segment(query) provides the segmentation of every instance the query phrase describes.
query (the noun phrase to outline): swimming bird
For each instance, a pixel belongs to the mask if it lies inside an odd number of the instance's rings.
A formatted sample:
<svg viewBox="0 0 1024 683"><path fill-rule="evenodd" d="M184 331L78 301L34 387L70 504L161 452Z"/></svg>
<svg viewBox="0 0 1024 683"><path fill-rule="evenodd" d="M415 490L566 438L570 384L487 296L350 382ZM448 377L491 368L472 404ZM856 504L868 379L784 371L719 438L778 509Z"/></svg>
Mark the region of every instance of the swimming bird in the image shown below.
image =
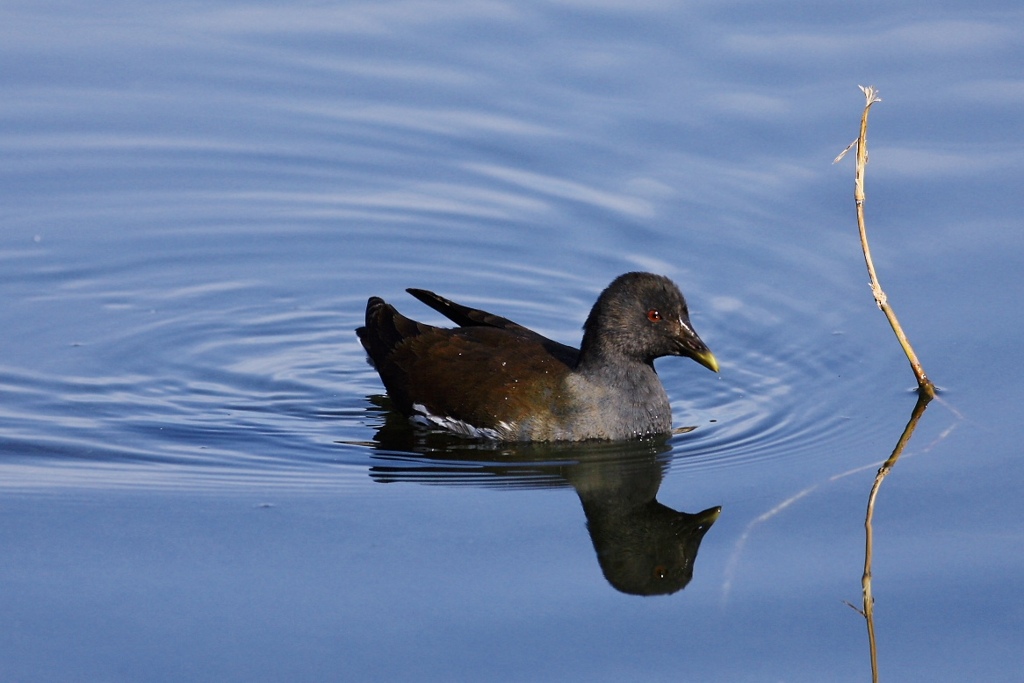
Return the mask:
<svg viewBox="0 0 1024 683"><path fill-rule="evenodd" d="M412 419L463 435L503 441L565 441L637 439L672 432L669 398L654 368L653 360L665 356L685 356L718 373L718 361L692 328L683 294L669 278L651 273L633 272L618 276L599 296L586 320L580 350L561 344L503 317L458 304L424 289L407 289L410 294L457 324L454 328L435 327L407 318L378 296L367 302L365 325L355 331L395 406Z"/></svg>

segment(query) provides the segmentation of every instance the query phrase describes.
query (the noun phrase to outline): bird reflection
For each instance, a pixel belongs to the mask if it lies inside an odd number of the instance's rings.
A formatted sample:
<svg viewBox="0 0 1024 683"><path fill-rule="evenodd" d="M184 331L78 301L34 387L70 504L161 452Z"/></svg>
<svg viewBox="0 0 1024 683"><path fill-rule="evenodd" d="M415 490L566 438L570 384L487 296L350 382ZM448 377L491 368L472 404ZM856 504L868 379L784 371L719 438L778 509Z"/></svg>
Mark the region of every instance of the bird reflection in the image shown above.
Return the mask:
<svg viewBox="0 0 1024 683"><path fill-rule="evenodd" d="M580 498L597 558L606 580L619 592L637 595L666 595L682 590L691 580L700 542L722 512L718 506L693 514L674 510L655 500L672 450L666 438L625 443L513 444L468 440L440 432L412 427L402 415L387 409L387 398L375 397L385 420L371 444L375 451L370 473L377 482L414 482L448 485L467 485L515 488L572 487Z"/></svg>

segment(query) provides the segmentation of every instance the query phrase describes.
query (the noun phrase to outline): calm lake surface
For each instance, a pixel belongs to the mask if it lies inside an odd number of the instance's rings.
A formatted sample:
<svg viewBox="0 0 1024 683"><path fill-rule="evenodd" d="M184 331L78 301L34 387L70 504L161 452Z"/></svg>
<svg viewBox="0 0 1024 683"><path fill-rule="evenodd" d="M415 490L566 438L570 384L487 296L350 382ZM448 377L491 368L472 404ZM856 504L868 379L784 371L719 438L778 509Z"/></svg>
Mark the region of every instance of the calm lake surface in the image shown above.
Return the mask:
<svg viewBox="0 0 1024 683"><path fill-rule="evenodd" d="M1019 681L1024 674L1024 520L1020 346L1024 325L1024 10L1017 1L870 3L619 2L80 3L8 1L0 9L0 587L0 681L216 681L447 680L870 681L868 634L860 608L867 499L879 465L892 453L914 407L913 376L870 292L855 229L852 159L830 163L856 135L864 98L856 85L877 85L884 100L872 109L866 216L881 281L927 371L941 389L879 493L875 510L873 580L879 673L885 681ZM695 429L652 443L507 447L415 431L392 413L354 335L371 294L424 321L442 321L403 291L416 286L495 312L573 346L595 296L618 274L639 268L672 276L687 295L694 325L722 364L718 376L683 358L657 361L678 425ZM712 528L695 526L691 515L721 506Z"/></svg>

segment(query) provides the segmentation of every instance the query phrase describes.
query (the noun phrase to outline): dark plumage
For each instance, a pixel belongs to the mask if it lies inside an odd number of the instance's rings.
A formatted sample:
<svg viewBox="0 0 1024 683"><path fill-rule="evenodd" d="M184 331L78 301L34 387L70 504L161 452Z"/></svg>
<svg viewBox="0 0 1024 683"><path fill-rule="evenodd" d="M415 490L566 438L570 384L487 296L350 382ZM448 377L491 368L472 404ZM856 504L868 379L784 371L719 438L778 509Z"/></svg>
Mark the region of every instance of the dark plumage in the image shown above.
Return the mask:
<svg viewBox="0 0 1024 683"><path fill-rule="evenodd" d="M648 273L627 273L615 279L601 294L586 321L580 350L558 343L500 316L463 306L425 290L409 289L410 293L460 326L452 329L433 327L405 317L377 296L368 300L365 326L355 330L396 407L408 415L459 433L509 441L575 441L591 439L621 440L671 432L671 412L668 397L654 369L653 360L666 355L687 356L717 373L717 360L690 326L686 303L677 286L666 277Z"/></svg>

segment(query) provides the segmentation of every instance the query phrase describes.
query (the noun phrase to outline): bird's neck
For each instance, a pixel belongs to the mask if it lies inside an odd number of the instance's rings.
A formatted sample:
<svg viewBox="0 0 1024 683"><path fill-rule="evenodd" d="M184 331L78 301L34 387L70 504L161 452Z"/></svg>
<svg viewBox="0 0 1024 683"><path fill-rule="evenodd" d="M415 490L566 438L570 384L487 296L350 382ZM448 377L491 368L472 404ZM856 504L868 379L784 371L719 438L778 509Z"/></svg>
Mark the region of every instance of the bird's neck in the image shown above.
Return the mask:
<svg viewBox="0 0 1024 683"><path fill-rule="evenodd" d="M640 371L645 367L653 372L653 359L640 358L623 352L619 345L601 335L593 334L587 332L582 341L576 367L577 372L590 376L600 374L608 370L621 370L630 374Z"/></svg>
<svg viewBox="0 0 1024 683"><path fill-rule="evenodd" d="M581 350L575 371L589 380L603 384L626 386L659 382L652 362L632 357L606 345L583 345Z"/></svg>

